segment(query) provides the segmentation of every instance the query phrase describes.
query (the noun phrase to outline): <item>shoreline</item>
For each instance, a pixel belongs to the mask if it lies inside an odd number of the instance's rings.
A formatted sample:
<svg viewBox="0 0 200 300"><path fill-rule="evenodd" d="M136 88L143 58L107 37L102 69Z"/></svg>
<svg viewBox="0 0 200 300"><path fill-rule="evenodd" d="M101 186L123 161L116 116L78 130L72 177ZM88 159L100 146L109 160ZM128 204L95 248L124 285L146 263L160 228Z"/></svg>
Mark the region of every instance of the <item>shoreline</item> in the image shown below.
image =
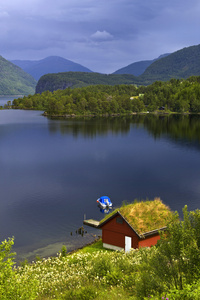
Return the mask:
<svg viewBox="0 0 200 300"><path fill-rule="evenodd" d="M74 244L74 248L73 245L69 251L68 248L64 243L61 243L62 245L60 249L51 254L41 255L39 253L35 253L27 257L26 255L23 255L23 257L18 257L18 255L16 251L12 247L12 250L15 254L16 252L15 260L16 266L20 266L25 261L26 261L30 264L33 262L37 261L37 259L44 259L53 258L57 257L62 250L62 246L66 246L67 254L68 255L70 255L79 251L80 250L84 249L86 247L90 246L94 244L102 239L102 237L103 236L99 235L95 237L93 237L95 238L91 241L82 245L77 247Z"/></svg>
<svg viewBox="0 0 200 300"><path fill-rule="evenodd" d="M115 113L107 114L109 113L99 115L93 114L78 115L74 114L66 114L58 115L60 114L53 115L49 114L46 112L42 113L42 116L47 117L53 119L64 119L73 118L71 119L78 118L86 118L111 117L119 117L123 116L123 117L127 116L138 115L162 115L166 116L169 115L176 115L174 114L181 115L199 115L200 113L200 112L196 113L186 112L181 113L175 112L167 112L159 111L156 111L152 112L140 112L122 113Z"/></svg>
<svg viewBox="0 0 200 300"><path fill-rule="evenodd" d="M92 118L101 117L114 117L123 116L134 115L139 114L135 112L124 114L117 113L107 114L109 113L99 115L93 114L87 114L81 115L71 114L55 115L48 114L47 112L44 112L42 115L46 117L53 118L51 119L58 118L66 119L69 118L73 118L88 117Z"/></svg>

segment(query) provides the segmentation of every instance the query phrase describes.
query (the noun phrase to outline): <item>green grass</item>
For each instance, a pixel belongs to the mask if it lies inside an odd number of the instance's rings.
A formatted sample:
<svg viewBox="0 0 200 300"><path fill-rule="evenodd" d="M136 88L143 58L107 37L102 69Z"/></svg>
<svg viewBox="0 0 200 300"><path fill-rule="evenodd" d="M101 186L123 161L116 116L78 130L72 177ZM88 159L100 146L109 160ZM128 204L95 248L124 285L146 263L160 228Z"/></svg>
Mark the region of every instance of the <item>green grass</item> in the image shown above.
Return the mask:
<svg viewBox="0 0 200 300"><path fill-rule="evenodd" d="M93 253L101 250L102 251L107 252L112 250L105 249L103 246L102 239L99 239L99 240L91 244L86 246L81 249L80 249L76 252L83 253Z"/></svg>
<svg viewBox="0 0 200 300"><path fill-rule="evenodd" d="M22 267L17 268L15 275L11 280L9 277L9 285L11 285L13 290L13 296L14 294L17 300L22 294L22 299L35 299L39 300L48 299L105 299L116 299L123 295L124 299L128 299L129 291L125 292L122 282L122 280L125 271L129 272L133 269L134 261L137 260L138 251L128 255L121 252L110 251L103 249L101 239L93 244L86 247L64 257L61 256L44 259Z"/></svg>

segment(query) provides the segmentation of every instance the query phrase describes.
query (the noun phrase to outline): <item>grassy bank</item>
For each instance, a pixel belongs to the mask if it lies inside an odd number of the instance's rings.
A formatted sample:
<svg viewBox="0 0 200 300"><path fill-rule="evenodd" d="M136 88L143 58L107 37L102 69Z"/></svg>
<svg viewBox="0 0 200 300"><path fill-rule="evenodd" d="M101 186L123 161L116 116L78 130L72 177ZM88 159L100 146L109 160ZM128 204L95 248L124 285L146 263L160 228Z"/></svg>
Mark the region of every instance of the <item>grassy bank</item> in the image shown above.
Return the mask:
<svg viewBox="0 0 200 300"><path fill-rule="evenodd" d="M13 238L3 242L0 246L0 299L48 300L53 299L61 300L66 299L81 299L85 300L94 299L98 300L103 299L123 299L154 299L176 300L183 299L196 300L200 298L200 210L188 212L186 206L183 211L184 221L178 221L176 213L174 219L168 224L167 229L156 246L149 248L143 248L132 250L127 253L108 250L103 249L101 240L75 252L68 254L64 246L58 256L38 260L29 264L24 264L18 268L13 267L14 261L11 249L13 242Z"/></svg>

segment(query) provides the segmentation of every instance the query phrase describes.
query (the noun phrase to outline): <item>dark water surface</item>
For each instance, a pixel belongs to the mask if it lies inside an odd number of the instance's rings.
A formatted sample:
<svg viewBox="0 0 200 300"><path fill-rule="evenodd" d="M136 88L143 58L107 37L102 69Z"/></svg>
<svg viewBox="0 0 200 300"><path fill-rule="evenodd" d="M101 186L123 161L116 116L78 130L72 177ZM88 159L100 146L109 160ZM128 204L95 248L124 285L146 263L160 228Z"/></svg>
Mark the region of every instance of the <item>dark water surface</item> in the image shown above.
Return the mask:
<svg viewBox="0 0 200 300"><path fill-rule="evenodd" d="M0 240L13 236L15 237L15 249L18 255L18 259L31 258L37 255L44 256L53 255L59 251L64 243L69 250L93 240L93 234L100 234L101 232L88 227L85 236L76 235L76 230L82 226L84 215L88 218L100 219L103 217L96 205L96 199L103 195L109 195L115 207L120 206L123 200L130 202L137 198L142 199L160 197L164 203L181 213L183 207L186 203L190 211L200 207L200 116L183 116L157 117L149 115L145 116L134 116L127 118L87 119L51 120L41 116L41 111L1 110L0 116Z"/></svg>

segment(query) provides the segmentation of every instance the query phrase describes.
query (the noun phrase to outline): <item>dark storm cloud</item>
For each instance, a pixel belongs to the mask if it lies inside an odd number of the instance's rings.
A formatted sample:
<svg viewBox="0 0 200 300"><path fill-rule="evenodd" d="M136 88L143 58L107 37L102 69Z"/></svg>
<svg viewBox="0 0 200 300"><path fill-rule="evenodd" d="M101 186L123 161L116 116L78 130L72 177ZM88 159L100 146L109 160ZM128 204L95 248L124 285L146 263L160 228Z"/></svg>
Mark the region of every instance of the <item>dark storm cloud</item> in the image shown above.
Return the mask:
<svg viewBox="0 0 200 300"><path fill-rule="evenodd" d="M138 60L148 59L152 59L166 52L172 52L187 46L199 44L199 35L198 31L200 23L199 19L200 11L200 6L199 1L195 0L186 1L174 0L163 1L157 0L114 0L56 0L29 0L25 2L22 0L1 0L0 7L0 55L8 59L40 59L52 55L58 55L82 64L95 71L110 73L119 68Z"/></svg>

